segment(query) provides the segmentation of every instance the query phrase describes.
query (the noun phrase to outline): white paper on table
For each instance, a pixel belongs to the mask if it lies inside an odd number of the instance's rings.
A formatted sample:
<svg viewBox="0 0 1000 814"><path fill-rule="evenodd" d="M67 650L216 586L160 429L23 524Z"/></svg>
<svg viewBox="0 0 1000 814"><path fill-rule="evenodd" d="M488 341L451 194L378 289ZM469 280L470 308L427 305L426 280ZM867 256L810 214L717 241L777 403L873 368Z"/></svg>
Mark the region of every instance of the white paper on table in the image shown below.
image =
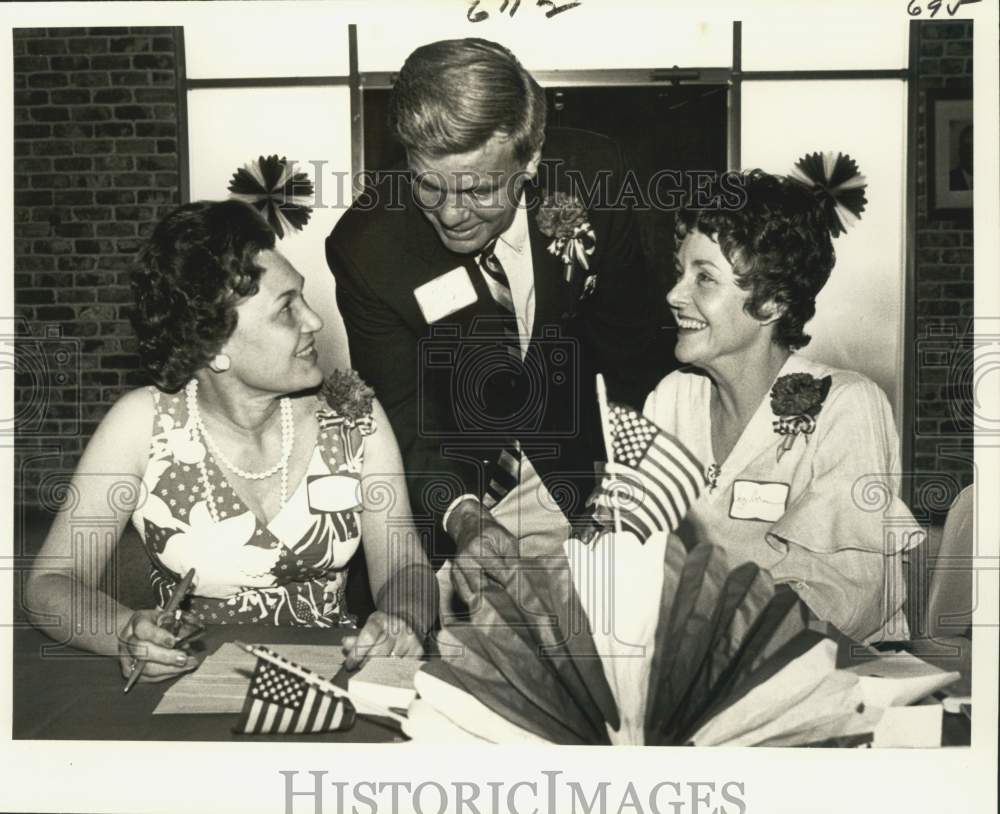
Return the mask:
<svg viewBox="0 0 1000 814"><path fill-rule="evenodd" d="M886 708L910 705L960 679L959 672L947 672L905 651L881 656L874 660L850 667L847 671L859 675L866 703Z"/></svg>
<svg viewBox="0 0 1000 814"><path fill-rule="evenodd" d="M169 688L154 711L154 714L208 714L239 713L242 709L257 659L233 643L225 643L214 653L210 654L194 672L185 675ZM331 677L339 671L344 659L339 645L265 644L264 646L285 658L323 677Z"/></svg>
<svg viewBox="0 0 1000 814"><path fill-rule="evenodd" d="M874 732L873 747L899 747L918 748L939 747L941 743L943 707L937 704L915 706L893 707L886 709Z"/></svg>
<svg viewBox="0 0 1000 814"><path fill-rule="evenodd" d="M453 739L461 740L460 735L437 718L442 717L471 737L494 743L547 743L544 739L513 724L486 706L470 694L421 670L415 675L414 684L419 697L411 704L408 719L403 725L403 732L411 737L426 739L430 742L436 736L445 738L442 742L448 742ZM431 715L423 706L430 706L439 716ZM434 720L433 726L421 728L420 723L426 724L429 720Z"/></svg>
<svg viewBox="0 0 1000 814"><path fill-rule="evenodd" d="M422 663L421 659L414 657L372 657L367 660L359 671L351 676L348 683L348 691L353 701L363 700L377 706L405 709L415 698L414 678Z"/></svg>

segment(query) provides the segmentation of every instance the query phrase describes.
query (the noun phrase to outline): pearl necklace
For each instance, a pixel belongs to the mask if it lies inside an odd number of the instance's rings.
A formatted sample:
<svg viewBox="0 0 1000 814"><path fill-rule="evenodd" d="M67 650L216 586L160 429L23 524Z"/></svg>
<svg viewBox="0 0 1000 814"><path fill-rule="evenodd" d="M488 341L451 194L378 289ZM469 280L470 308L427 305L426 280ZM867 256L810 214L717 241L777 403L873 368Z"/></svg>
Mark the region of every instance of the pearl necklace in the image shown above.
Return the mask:
<svg viewBox="0 0 1000 814"><path fill-rule="evenodd" d="M192 440L197 440L199 434L216 460L238 477L249 480L262 480L270 477L280 470L280 506L283 507L287 501L288 481L288 463L294 444L295 433L293 412L290 398L284 397L279 401L282 436L281 458L270 468L261 472L249 472L233 464L219 448L207 431L202 421L197 401L198 383L196 379L192 379L185 388L188 414L193 425ZM199 463L203 492L210 515L215 523L219 521L215 510L212 485L208 478L204 455Z"/></svg>

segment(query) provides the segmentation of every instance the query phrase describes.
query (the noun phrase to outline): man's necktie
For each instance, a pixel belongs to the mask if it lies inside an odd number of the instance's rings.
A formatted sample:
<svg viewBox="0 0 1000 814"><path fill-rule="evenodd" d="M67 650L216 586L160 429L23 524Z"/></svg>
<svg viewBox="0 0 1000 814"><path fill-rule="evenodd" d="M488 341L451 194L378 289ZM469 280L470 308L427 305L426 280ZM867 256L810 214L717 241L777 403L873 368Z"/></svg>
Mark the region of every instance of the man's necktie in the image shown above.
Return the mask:
<svg viewBox="0 0 1000 814"><path fill-rule="evenodd" d="M521 348L517 321L508 277L500 261L495 254L496 240L482 249L478 263L492 297L500 310L507 319L503 319L504 347L519 366L521 362ZM521 449L519 440L512 439L501 448L498 460L494 462L490 470L482 503L489 509L496 505L520 481Z"/></svg>

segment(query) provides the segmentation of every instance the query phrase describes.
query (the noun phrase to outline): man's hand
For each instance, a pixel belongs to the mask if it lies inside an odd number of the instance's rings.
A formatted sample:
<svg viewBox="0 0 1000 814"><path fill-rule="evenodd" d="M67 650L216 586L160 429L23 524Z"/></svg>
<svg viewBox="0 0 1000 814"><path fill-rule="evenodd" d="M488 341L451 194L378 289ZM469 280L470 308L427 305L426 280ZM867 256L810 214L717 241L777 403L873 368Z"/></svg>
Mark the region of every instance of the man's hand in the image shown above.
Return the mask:
<svg viewBox="0 0 1000 814"><path fill-rule="evenodd" d="M471 498L455 507L448 519L447 531L456 544L457 552L452 564L452 584L463 601L472 606L476 595L482 591L483 580L490 579L508 585L519 558L518 542L515 537L494 519L491 513L477 501Z"/></svg>
<svg viewBox="0 0 1000 814"><path fill-rule="evenodd" d="M411 656L418 657L423 655L423 648L420 640L407 623L400 617L387 614L382 611L375 611L370 615L366 624L357 636L346 636L341 644L345 659L344 666L349 670L356 670L369 658L383 656L394 656L398 657Z"/></svg>

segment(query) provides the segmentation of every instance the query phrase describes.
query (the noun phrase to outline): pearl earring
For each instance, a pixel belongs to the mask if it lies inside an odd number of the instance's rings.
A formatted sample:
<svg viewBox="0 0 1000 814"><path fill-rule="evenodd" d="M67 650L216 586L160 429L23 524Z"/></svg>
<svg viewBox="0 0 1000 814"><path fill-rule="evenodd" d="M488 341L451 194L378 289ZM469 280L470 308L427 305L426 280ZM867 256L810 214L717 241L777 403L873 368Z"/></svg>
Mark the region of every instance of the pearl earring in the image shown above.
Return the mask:
<svg viewBox="0 0 1000 814"><path fill-rule="evenodd" d="M216 355L210 364L210 367L216 372L223 372L229 369L231 364L230 356L221 353Z"/></svg>

